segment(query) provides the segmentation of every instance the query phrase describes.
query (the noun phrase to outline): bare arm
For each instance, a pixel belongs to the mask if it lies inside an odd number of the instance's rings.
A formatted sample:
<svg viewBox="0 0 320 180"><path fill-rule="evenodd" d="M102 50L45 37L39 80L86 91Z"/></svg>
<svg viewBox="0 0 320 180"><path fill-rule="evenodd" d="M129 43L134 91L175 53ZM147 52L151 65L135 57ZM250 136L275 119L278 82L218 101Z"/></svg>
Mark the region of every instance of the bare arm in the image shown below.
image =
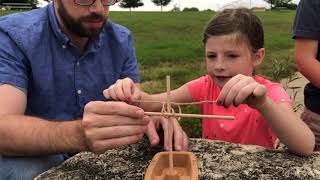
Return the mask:
<svg viewBox="0 0 320 180"><path fill-rule="evenodd" d="M112 102L92 101L85 106L82 120L78 120L62 122L52 122L42 119L23 115L26 108L27 99L25 94L20 90L9 85L1 85L0 90L0 154L15 156L21 156L49 154L60 153L77 152L85 150L89 150L98 153L102 153L109 149L137 142L143 135L147 131L147 127L149 120L143 118L143 110L137 107L128 105L121 102Z"/></svg>
<svg viewBox="0 0 320 180"><path fill-rule="evenodd" d="M225 84L218 98L218 103L223 105L227 107L232 104L237 105L245 103L252 107L257 109L263 116L275 132L279 138L289 149L291 151L297 154L306 156L312 154L315 144L315 138L312 132L302 120L294 113L290 104L285 102L280 103L276 103L271 100L266 94L266 87L262 85L257 82L251 77L246 76L239 74L234 77Z"/></svg>
<svg viewBox="0 0 320 180"><path fill-rule="evenodd" d="M257 108L262 114L268 122L277 135L281 142L287 146L289 150L296 154L302 155L306 156L312 154L315 144L315 138L312 132L308 127L294 112L290 104L286 102L280 103L276 103L266 97L266 102L260 107Z"/></svg>
<svg viewBox="0 0 320 180"><path fill-rule="evenodd" d="M296 62L298 69L311 83L320 88L320 70L319 72L320 66L320 62L316 59L318 50L318 41L316 40L300 38L297 37L295 41L295 54Z"/></svg>
<svg viewBox="0 0 320 180"><path fill-rule="evenodd" d="M60 123L47 121L39 118L25 116L23 115L25 110L27 101L25 93L15 87L8 85L0 85L0 140L0 154L5 155L31 155L48 154L66 152L78 152L85 149L85 146L81 124L81 120Z"/></svg>

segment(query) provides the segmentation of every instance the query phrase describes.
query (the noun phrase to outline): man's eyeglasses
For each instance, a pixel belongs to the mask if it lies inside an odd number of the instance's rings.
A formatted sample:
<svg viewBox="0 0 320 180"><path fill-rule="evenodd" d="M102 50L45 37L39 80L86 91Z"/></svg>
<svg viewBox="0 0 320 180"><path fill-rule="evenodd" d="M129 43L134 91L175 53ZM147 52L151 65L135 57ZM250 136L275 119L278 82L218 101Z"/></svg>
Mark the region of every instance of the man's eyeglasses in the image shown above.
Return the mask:
<svg viewBox="0 0 320 180"><path fill-rule="evenodd" d="M94 4L96 0L74 0L75 4L83 6L89 6ZM120 1L121 0L101 0L102 5L107 6L111 6Z"/></svg>

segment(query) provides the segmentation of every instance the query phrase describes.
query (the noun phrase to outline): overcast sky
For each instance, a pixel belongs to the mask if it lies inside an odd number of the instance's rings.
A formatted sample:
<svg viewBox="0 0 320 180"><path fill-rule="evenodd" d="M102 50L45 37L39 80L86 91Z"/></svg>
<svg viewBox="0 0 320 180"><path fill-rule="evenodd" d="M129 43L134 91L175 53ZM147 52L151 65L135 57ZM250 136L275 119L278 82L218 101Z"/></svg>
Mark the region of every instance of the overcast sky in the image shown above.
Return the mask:
<svg viewBox="0 0 320 180"><path fill-rule="evenodd" d="M179 7L180 7L181 10L186 7L196 7L200 10L210 9L215 10L217 10L229 5L232 6L241 6L250 7L271 7L263 0L172 0L170 4L162 9L166 11L172 10L175 5ZM144 4L144 6L137 8L133 9L133 11L160 11L160 7L154 5L151 1L152 0L141 0ZM128 11L128 9L123 9L118 6L118 4L117 4L109 8L112 10L117 11ZM294 0L291 2L297 3L300 1L298 0Z"/></svg>

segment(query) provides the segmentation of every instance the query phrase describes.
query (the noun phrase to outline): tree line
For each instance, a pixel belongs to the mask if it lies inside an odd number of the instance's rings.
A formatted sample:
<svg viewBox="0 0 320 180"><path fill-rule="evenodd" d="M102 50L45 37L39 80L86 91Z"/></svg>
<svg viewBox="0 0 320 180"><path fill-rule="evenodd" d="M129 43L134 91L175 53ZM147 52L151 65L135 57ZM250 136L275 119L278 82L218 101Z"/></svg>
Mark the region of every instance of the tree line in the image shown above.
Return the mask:
<svg viewBox="0 0 320 180"><path fill-rule="evenodd" d="M280 8L296 9L297 5L292 2L294 0L263 0L265 1L271 5L271 9L276 9L282 7ZM120 7L125 8L129 8L130 10L130 12L132 8L136 8L144 5L145 4L141 1L143 0L122 0L120 4ZM162 8L166 6L172 1L170 0L151 0L156 6L160 6L161 7L161 11L164 9ZM176 6L173 8L177 8Z"/></svg>
<svg viewBox="0 0 320 180"><path fill-rule="evenodd" d="M271 5L271 9L276 9L280 7L282 8L295 9L296 9L297 5L292 2L292 0L263 0L265 1ZM144 5L145 4L141 1L143 0L121 0L119 6L123 8L127 8L131 10L132 8L136 8ZM0 0L0 3L29 3L33 5L37 4L37 0ZM163 8L166 6L173 0L151 0L156 6L160 6L162 12ZM49 2L52 0L44 0Z"/></svg>
<svg viewBox="0 0 320 180"><path fill-rule="evenodd" d="M144 5L145 4L141 1L143 0L123 0L121 1L119 6L123 8L129 8L131 12L132 7L133 8L136 8ZM161 8L161 12L163 9L163 7L168 5L171 1L172 0L151 0L156 6L160 6Z"/></svg>

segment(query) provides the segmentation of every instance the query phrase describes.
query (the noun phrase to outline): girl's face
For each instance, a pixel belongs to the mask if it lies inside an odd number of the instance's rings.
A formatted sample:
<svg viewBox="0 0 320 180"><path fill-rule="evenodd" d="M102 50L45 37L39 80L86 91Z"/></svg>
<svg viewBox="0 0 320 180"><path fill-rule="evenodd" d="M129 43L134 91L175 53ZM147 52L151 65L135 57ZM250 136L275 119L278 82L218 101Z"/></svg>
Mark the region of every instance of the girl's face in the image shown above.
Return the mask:
<svg viewBox="0 0 320 180"><path fill-rule="evenodd" d="M205 50L207 70L208 74L212 77L219 87L223 87L226 82L234 76L238 74L242 74L248 76L252 76L255 68L260 65L264 57L264 48L259 49L256 53L253 53L245 40L241 41L236 34L231 34L229 35L222 35L209 37L207 41L205 46Z"/></svg>

